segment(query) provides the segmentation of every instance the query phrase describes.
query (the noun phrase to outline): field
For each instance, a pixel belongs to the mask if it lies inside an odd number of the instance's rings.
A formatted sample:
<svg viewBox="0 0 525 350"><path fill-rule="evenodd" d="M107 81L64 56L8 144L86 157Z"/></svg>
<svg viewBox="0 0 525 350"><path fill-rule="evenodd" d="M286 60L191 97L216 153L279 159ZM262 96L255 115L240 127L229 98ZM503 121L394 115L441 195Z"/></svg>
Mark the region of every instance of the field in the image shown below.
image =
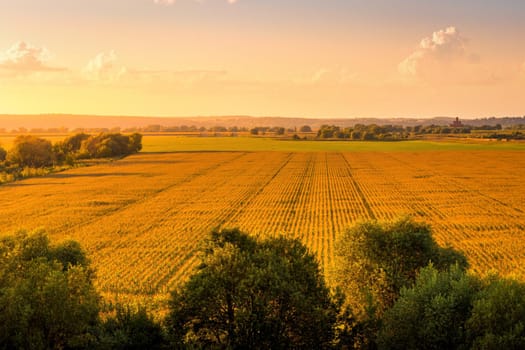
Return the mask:
<svg viewBox="0 0 525 350"><path fill-rule="evenodd" d="M319 151L323 152L368 151L437 151L460 150L468 151L479 150L525 150L525 143L520 142L483 141L479 140L459 139L443 137L435 140L420 140L397 142L342 141L316 141L312 140L304 141L296 141L263 137L185 137L170 135L145 135L143 140L144 152L169 152L192 151L273 151L302 152Z"/></svg>
<svg viewBox="0 0 525 350"><path fill-rule="evenodd" d="M489 141L488 140L451 138L445 136L441 138L398 142L338 141L321 141L307 140L295 141L283 138L259 137L215 137L181 136L174 133L170 134L144 134L143 141L143 152L174 152L197 151L273 151L302 152L319 151L324 152L365 151L438 151L462 150L466 151L481 150L525 150L525 142ZM0 134L0 146L6 149L10 148L16 136L12 134ZM35 134L35 136L45 138L55 143L64 139L71 134Z"/></svg>
<svg viewBox="0 0 525 350"><path fill-rule="evenodd" d="M299 238L317 253L328 275L333 262L334 243L340 233L357 221L367 219L390 220L407 213L432 225L438 242L462 250L468 257L473 271L484 274L494 269L504 275L525 276L525 187L522 183L525 161L522 152L487 146L488 150L477 150L481 145L440 145L447 150L432 150L432 143L425 152L414 149L352 152L345 150L329 152L245 151L203 152L186 145L186 149L194 152L142 153L114 162L71 170L0 186L1 205L0 226L4 235L19 229L45 228L53 240L76 239L87 249L97 271L97 284L103 295L111 299L139 301L161 307L169 291L188 277L197 261L195 250L213 227L236 227L256 235L283 234ZM334 147L335 143L323 143L322 147ZM152 150L146 137L145 150Z"/></svg>

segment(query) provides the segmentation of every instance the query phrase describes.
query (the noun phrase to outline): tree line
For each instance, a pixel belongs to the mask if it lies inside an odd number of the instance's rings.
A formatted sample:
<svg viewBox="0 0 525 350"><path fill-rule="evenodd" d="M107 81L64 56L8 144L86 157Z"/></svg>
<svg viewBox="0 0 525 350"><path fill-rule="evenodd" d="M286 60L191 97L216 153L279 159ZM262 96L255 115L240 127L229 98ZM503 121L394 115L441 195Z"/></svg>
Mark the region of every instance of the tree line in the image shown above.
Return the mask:
<svg viewBox="0 0 525 350"><path fill-rule="evenodd" d="M96 135L92 135L83 133L78 133L53 144L49 140L32 135L20 135L16 137L11 148L7 151L0 147L0 172L17 175L21 174L24 169L34 169L51 168L64 165L73 166L77 160L84 159L117 157L131 154L139 152L142 148L142 135L137 133L129 135L123 135L119 133L101 133Z"/></svg>
<svg viewBox="0 0 525 350"><path fill-rule="evenodd" d="M476 126L465 125L461 126L431 125L402 126L398 125L357 124L352 127L341 128L335 125L322 125L317 132L317 137L321 139L344 139L369 141L378 140L391 141L407 139L420 135L427 135L472 134L472 137L491 138L525 139L525 134L521 132L520 126L513 126L506 129L506 132L502 132L503 129L501 124ZM484 133L472 133L481 131Z"/></svg>
<svg viewBox="0 0 525 350"><path fill-rule="evenodd" d="M94 272L86 255L78 243L71 241L52 246L43 231L31 233L23 232L0 239L0 348L43 349L315 349L520 349L525 347L525 283L492 275L482 278L467 272L468 263L463 254L447 247L440 247L433 238L429 226L406 217L392 223L363 222L346 231L336 243L337 264L334 272L336 289L329 287L314 255L298 240L277 236L264 239L253 237L236 229L213 230L200 249L201 262L190 279L172 292L167 316L157 321L143 308L117 307L104 317L100 317L101 299L93 285Z"/></svg>

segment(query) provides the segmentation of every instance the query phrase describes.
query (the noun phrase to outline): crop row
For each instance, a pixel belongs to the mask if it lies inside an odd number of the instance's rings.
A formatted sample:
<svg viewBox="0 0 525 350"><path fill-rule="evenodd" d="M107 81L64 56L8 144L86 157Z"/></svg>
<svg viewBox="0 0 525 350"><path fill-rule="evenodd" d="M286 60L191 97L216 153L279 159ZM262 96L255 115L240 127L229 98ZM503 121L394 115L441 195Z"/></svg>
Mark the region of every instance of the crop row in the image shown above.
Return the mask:
<svg viewBox="0 0 525 350"><path fill-rule="evenodd" d="M494 270L525 277L525 188L519 180L525 169L525 161L520 152L448 152L411 153L351 152L338 153L322 152L214 152L159 154L140 154L115 162L22 181L0 187L3 211L0 220L4 232L12 232L19 228L33 229L43 226L55 240L76 239L88 250L97 271L97 285L107 297L161 299L191 274L197 263L196 251L210 230L219 227L235 227L260 236L280 234L299 238L314 251L328 273L334 261L334 249L337 238L344 230L361 220L390 220L406 213L431 224L439 243L452 246L465 252L473 270L482 273Z"/></svg>

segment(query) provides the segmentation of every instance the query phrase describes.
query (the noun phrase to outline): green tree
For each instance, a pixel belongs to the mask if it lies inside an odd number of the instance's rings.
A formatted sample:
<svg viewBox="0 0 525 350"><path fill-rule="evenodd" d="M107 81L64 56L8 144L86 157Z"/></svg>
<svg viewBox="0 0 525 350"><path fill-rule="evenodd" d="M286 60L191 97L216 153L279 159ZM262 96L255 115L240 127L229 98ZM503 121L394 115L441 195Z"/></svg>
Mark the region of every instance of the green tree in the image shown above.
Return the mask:
<svg viewBox="0 0 525 350"><path fill-rule="evenodd" d="M74 135L69 137L68 137L61 142L62 146L63 150L64 148L65 153L75 153L79 151L81 147L83 141L88 139L91 136L85 133L78 133Z"/></svg>
<svg viewBox="0 0 525 350"><path fill-rule="evenodd" d="M474 349L525 349L525 284L509 279L502 279L493 276L488 278L486 285L476 296L473 305L472 314L466 325L468 337Z"/></svg>
<svg viewBox="0 0 525 350"><path fill-rule="evenodd" d="M322 138L332 138L337 137L340 132L340 127L333 125L322 125L318 131L317 133L317 137Z"/></svg>
<svg viewBox="0 0 525 350"><path fill-rule="evenodd" d="M451 264L458 263L461 268L467 268L467 262L465 256L449 248L441 248L433 238L430 227L423 223L419 223L408 217L404 217L392 223L381 224L375 221L360 223L348 230L338 239L336 246L337 266L335 274L347 296L349 303L356 314L365 317L372 312L379 316L388 308L392 306L402 287L410 286L415 280L418 270L431 262L440 270L447 269Z"/></svg>
<svg viewBox="0 0 525 350"><path fill-rule="evenodd" d="M312 132L312 130L310 126L308 125L304 125L300 127L299 131L302 133Z"/></svg>
<svg viewBox="0 0 525 350"><path fill-rule="evenodd" d="M161 349L165 342L163 330L160 324L153 319L147 312L145 308L141 307L135 310L128 306L121 306L117 306L115 315L106 319L101 326L101 333L97 349L126 350L139 350L146 349L150 350Z"/></svg>
<svg viewBox="0 0 525 350"><path fill-rule="evenodd" d="M476 294L481 288L481 281L477 278L469 275L457 264L444 271L439 271L431 265L420 270L414 285L410 288L403 288L398 299L391 309L387 310L384 315L378 337L379 349L455 349L468 348L465 331L465 323L469 318L472 307L472 302Z"/></svg>
<svg viewBox="0 0 525 350"><path fill-rule="evenodd" d="M127 136L117 133L112 134L110 133L101 133L97 135L93 135L82 141L80 152L80 156L84 158L101 158L128 155L140 151L142 147L142 135L137 133Z"/></svg>
<svg viewBox="0 0 525 350"><path fill-rule="evenodd" d="M48 237L40 231L29 235L25 232L19 232L16 236L0 238L0 348L41 349L79 348L91 346L95 341L95 331L98 321L98 305L99 297L93 285L93 273L89 268L87 260L77 246L69 243L55 248L49 245ZM74 251L69 254L66 247L72 247Z"/></svg>
<svg viewBox="0 0 525 350"><path fill-rule="evenodd" d="M4 148L0 147L0 162L2 162L6 159L7 153L7 152Z"/></svg>
<svg viewBox="0 0 525 350"><path fill-rule="evenodd" d="M142 148L142 134L137 133L133 133L127 138L129 139L128 144L128 148L127 152L131 154L139 152Z"/></svg>
<svg viewBox="0 0 525 350"><path fill-rule="evenodd" d="M26 167L37 168L51 166L53 165L54 155L51 142L48 140L29 135L16 136L12 147L7 154L7 160L11 163L16 164L21 167Z"/></svg>
<svg viewBox="0 0 525 350"><path fill-rule="evenodd" d="M88 139L90 135L83 133L78 133L74 135L69 137L68 137L62 141L58 142L53 145L53 149L55 156L59 163L67 162L68 164L73 165L75 160L78 156L83 142Z"/></svg>
<svg viewBox="0 0 525 350"><path fill-rule="evenodd" d="M202 262L198 270L182 288L173 292L170 304L170 313L168 319L168 330L175 345L182 347L187 346L227 348L273 349L290 348L319 349L330 347L334 338L334 327L340 305L332 299L315 258L301 242L281 237L259 241L237 230L223 230L222 232L214 231L202 252Z"/></svg>

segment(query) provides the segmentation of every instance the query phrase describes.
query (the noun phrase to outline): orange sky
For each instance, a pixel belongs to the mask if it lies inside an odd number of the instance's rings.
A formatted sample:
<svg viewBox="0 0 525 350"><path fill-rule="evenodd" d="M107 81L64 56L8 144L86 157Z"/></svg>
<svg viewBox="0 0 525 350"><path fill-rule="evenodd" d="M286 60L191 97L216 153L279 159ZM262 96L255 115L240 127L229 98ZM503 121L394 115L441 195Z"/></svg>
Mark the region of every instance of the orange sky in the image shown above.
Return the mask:
<svg viewBox="0 0 525 350"><path fill-rule="evenodd" d="M3 0L0 4L0 113L60 113L169 116L228 115L327 117L460 116L466 118L525 114L525 23L525 2L516 0L500 1L450 0L418 2L411 0L289 0L285 2L274 0L188 0L166 1L144 0Z"/></svg>

